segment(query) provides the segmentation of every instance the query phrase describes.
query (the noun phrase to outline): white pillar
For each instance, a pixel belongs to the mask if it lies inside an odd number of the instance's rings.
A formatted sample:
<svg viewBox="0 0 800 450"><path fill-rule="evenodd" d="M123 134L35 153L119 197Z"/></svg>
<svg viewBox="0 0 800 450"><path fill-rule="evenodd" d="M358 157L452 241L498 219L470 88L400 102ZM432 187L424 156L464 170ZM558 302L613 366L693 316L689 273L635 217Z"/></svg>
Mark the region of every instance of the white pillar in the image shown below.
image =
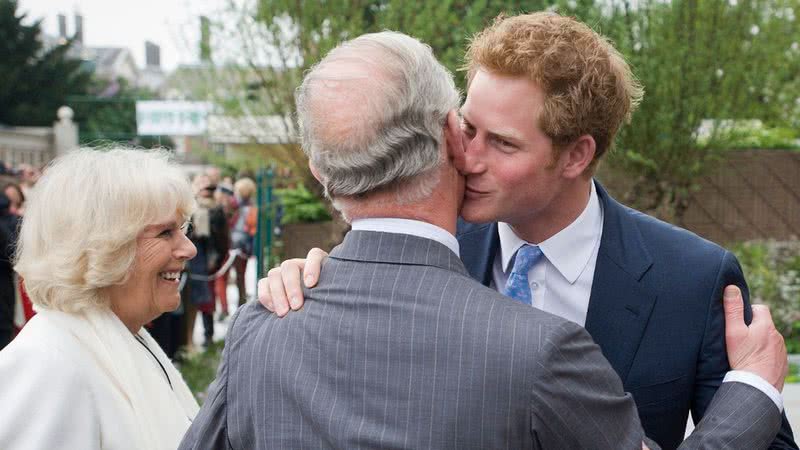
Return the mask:
<svg viewBox="0 0 800 450"><path fill-rule="evenodd" d="M57 115L58 119L54 124L53 128L54 134L54 148L56 157L65 153L78 147L78 126L73 121L74 112L69 106L63 106L58 109Z"/></svg>

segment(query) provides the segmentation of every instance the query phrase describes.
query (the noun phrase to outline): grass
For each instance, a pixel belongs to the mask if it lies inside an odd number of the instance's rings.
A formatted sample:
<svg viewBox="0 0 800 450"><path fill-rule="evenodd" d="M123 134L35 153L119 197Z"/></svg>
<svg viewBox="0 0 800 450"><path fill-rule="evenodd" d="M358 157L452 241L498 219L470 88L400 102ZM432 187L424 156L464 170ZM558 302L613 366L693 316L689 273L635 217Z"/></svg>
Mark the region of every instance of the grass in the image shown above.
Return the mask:
<svg viewBox="0 0 800 450"><path fill-rule="evenodd" d="M800 367L795 364L789 364L789 374L784 381L787 383L800 383Z"/></svg>
<svg viewBox="0 0 800 450"><path fill-rule="evenodd" d="M190 389L201 406L207 396L207 391L210 384L214 379L216 375L217 368L220 362L224 342L219 342L214 342L209 348L199 351L187 354L183 354L179 359L181 362L176 365L183 376Z"/></svg>

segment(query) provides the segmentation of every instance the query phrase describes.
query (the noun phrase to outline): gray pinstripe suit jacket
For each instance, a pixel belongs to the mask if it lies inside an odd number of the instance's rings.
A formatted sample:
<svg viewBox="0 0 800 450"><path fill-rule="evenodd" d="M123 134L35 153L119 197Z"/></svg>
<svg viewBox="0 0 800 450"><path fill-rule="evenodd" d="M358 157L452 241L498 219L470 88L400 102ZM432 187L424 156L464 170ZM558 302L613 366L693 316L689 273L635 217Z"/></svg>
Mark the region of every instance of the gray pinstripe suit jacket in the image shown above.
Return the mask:
<svg viewBox="0 0 800 450"><path fill-rule="evenodd" d="M326 261L318 287L307 291L304 309L279 320L256 302L243 307L230 326L222 363L207 400L182 443L180 449L367 448L455 448L640 449L643 436L634 402L585 330L565 320L510 300L470 279L458 257L438 242L403 234L351 231ZM772 402L758 390L740 383L724 383L704 419L682 448L766 448L780 426L780 414ZM740 431L740 423L746 423L750 428Z"/></svg>

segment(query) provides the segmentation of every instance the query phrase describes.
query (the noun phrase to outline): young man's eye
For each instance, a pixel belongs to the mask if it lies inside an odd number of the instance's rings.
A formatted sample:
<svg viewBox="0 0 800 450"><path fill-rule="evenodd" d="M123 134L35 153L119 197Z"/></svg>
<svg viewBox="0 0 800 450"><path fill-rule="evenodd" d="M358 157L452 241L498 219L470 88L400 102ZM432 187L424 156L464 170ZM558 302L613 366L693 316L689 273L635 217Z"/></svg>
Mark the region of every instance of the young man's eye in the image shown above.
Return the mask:
<svg viewBox="0 0 800 450"><path fill-rule="evenodd" d="M512 150L517 148L517 146L513 143L504 139L497 137L496 137L492 140L499 146L504 148L505 149Z"/></svg>

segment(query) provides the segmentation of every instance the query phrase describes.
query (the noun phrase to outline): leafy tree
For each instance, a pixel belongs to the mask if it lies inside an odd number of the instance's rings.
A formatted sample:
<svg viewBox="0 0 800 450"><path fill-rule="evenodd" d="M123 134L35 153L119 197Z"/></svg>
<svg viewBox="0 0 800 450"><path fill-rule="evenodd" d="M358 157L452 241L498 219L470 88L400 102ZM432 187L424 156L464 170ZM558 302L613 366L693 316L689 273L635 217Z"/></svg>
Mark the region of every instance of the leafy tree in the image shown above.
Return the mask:
<svg viewBox="0 0 800 450"><path fill-rule="evenodd" d="M225 12L217 15L218 19L213 25L213 34L223 57L206 66L205 92L230 115L251 116L273 115L283 118L281 134L286 138L282 145L270 147L262 159L287 166L296 174L302 174L303 183L321 196L321 189L308 170L305 157L294 142L295 130L294 91L301 81L303 73L340 42L365 33L387 29L398 30L414 36L431 45L436 55L457 77L458 84L464 88L463 73L456 70L462 65L467 38L484 27L501 12L516 13L526 9L545 7L544 1L534 2L483 0L444 0L440 2L410 2L399 0L329 0L318 2L301 2L290 0L254 0L249 2L230 2ZM252 133L253 141L257 139L255 131L242 128L242 134Z"/></svg>
<svg viewBox="0 0 800 450"><path fill-rule="evenodd" d="M593 25L600 32L610 37L629 62L645 88L645 97L631 124L622 130L609 162L631 182L625 200L639 208L680 224L698 180L721 156L724 150L736 145L737 128L740 121L758 119L770 127L797 125L800 93L800 54L795 16L799 2L795 0L671 0L616 1L566 9Z"/></svg>
<svg viewBox="0 0 800 450"><path fill-rule="evenodd" d="M31 25L22 25L25 14L17 15L17 0L0 0L0 87L0 122L9 125L50 126L54 121L57 109L65 103L67 96L85 93L90 80L90 74L81 68L82 61L68 57L71 42L58 45L48 50L44 49L40 37L40 20Z"/></svg>
<svg viewBox="0 0 800 450"><path fill-rule="evenodd" d="M609 166L630 180L631 189L622 195L628 203L664 218L680 223L698 178L716 162L724 149L733 145L729 126L740 120L759 119L769 127L791 127L800 124L800 53L795 18L798 0L566 0L527 2L492 0L445 0L438 2L410 2L399 0L328 0L320 2L300 2L289 0L253 0L243 3L234 1L216 25L220 42L237 42L227 46L224 82L216 81L208 86L239 85L238 94L216 95L228 113L246 115L275 115L284 118L285 136L294 136L294 91L304 72L340 41L368 32L394 28L426 41L446 67L455 72L463 63L463 53L469 37L486 26L500 11L512 14L552 8L580 19L611 39L631 64L646 89L645 99L630 125L622 129L615 152L610 153ZM305 159L294 144L286 142L284 153L271 151L271 157L307 174ZM456 72L458 85L464 90L463 72ZM305 185L317 187L309 173Z"/></svg>

